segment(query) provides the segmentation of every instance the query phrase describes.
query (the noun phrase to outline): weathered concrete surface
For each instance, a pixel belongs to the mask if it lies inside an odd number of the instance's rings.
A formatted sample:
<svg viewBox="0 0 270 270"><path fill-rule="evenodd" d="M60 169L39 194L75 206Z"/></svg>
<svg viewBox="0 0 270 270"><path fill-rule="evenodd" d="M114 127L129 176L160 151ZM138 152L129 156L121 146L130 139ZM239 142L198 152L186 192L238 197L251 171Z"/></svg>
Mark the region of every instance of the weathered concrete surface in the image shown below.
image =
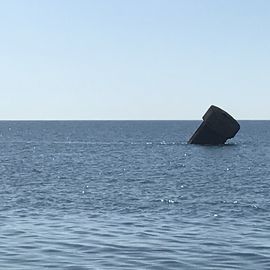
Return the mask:
<svg viewBox="0 0 270 270"><path fill-rule="evenodd" d="M233 117L223 110L213 105L208 109L208 110L203 117L203 121L199 127L190 139L188 143L193 144L211 145L215 145L224 144L226 140L234 137L240 128L239 124Z"/></svg>

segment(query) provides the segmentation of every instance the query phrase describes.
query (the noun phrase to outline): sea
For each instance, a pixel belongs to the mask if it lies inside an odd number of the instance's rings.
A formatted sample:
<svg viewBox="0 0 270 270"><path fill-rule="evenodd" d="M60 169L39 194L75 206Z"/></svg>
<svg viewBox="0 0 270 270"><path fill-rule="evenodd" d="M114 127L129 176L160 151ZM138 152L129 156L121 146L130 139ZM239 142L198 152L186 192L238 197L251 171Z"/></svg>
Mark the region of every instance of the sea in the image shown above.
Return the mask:
<svg viewBox="0 0 270 270"><path fill-rule="evenodd" d="M0 121L0 269L67 269L71 270L102 269L270 269L270 121L240 121L241 129L235 137L222 146L203 146L186 144L188 140L199 125L201 121Z"/></svg>

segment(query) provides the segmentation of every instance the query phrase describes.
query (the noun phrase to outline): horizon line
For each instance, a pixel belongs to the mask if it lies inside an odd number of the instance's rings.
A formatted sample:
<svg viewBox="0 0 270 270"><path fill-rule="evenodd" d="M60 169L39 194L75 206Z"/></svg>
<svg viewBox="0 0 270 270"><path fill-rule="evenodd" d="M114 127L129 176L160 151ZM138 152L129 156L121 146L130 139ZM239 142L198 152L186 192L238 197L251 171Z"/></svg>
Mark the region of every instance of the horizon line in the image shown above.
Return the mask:
<svg viewBox="0 0 270 270"><path fill-rule="evenodd" d="M91 121L101 121L99 122L106 121L131 121L156 121L204 121L201 119L0 119L0 122L45 122L56 122L63 121L61 122L82 121L80 122L86 121L84 122ZM270 121L270 119L235 119L238 121Z"/></svg>

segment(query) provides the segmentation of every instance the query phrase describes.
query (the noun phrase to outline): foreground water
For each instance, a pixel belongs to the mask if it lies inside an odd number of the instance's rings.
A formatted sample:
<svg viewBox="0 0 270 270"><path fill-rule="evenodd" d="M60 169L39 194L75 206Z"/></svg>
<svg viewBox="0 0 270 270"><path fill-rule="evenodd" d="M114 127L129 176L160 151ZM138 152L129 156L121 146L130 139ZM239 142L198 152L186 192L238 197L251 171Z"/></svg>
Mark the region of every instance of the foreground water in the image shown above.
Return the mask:
<svg viewBox="0 0 270 270"><path fill-rule="evenodd" d="M241 121L241 131L228 145L207 147L185 144L200 122L192 121L165 121L77 122L0 122L0 196L0 269L270 269L270 197L269 192L270 170L270 121Z"/></svg>

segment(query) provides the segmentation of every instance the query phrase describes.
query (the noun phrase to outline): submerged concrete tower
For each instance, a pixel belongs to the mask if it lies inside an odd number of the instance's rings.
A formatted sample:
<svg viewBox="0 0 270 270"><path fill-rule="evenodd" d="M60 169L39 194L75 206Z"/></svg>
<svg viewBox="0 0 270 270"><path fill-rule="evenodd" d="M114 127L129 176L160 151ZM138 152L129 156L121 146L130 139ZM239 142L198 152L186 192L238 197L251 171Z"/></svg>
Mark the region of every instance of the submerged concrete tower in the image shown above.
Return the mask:
<svg viewBox="0 0 270 270"><path fill-rule="evenodd" d="M239 124L233 117L223 110L213 105L208 109L208 110L203 117L203 121L199 127L190 139L188 143L193 144L211 145L215 145L224 144L226 140L234 137L240 128Z"/></svg>

